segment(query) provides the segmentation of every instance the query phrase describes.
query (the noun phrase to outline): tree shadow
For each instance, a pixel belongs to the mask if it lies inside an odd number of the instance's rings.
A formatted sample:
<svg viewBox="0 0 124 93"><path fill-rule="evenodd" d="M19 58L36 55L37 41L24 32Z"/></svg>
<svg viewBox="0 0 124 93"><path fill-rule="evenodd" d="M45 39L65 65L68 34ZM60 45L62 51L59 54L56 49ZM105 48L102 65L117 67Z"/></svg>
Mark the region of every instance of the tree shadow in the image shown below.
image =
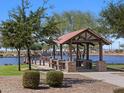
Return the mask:
<svg viewBox="0 0 124 93"><path fill-rule="evenodd" d="M82 78L80 76L73 77L71 78L71 75L67 77L67 76L64 78L62 86L58 86L58 87L52 87L52 88L69 88L69 87L72 87L73 85L79 84L79 85L84 85L84 84L92 84L92 83L101 82L101 80L94 80L94 79L89 79L89 78L88 79L86 78L86 79ZM44 82L44 79L42 79L42 82L40 84L38 88L38 89L35 90L46 90L46 89L50 89L51 87ZM72 75L72 76L74 76ZM43 82L44 82L44 83Z"/></svg>
<svg viewBox="0 0 124 93"><path fill-rule="evenodd" d="M97 82L102 82L99 80L88 79L84 79L74 78L65 78L63 83L66 84L70 85L79 84L89 84Z"/></svg>

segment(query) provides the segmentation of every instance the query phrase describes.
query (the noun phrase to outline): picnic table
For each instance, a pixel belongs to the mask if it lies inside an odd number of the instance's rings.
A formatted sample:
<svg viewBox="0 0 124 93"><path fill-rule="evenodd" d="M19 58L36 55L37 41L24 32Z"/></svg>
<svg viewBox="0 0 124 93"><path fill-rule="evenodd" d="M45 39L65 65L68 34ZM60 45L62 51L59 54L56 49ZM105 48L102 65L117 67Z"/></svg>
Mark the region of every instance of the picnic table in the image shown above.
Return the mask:
<svg viewBox="0 0 124 93"><path fill-rule="evenodd" d="M65 64L67 63L63 60L55 60L51 59L49 63L49 66L56 69L57 70L61 70L65 69Z"/></svg>

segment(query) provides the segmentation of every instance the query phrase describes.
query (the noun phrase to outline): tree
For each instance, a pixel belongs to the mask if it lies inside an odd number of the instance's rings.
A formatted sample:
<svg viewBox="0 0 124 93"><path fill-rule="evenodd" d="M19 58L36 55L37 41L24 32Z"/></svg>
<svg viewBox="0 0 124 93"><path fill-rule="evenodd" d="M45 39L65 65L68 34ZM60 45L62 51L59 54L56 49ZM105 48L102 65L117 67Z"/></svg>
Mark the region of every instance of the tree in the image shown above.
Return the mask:
<svg viewBox="0 0 124 93"><path fill-rule="evenodd" d="M44 38L48 39L53 36L55 36L52 34L56 34L58 30L56 26L58 23L54 21L55 20L51 17L49 17L45 16L45 12L47 8L45 8L45 4L47 4L47 2L48 1L44 0L43 5L34 11L30 11L29 2L29 0L22 0L22 5L17 8L16 10L12 10L9 15L10 17L9 21L7 21L3 22L3 40L4 38L3 43L9 47L12 47L10 46L17 48L18 50L19 48L18 53L20 53L21 46L22 47L27 49L27 53L29 65L29 70L31 70L31 54L30 49L31 51L31 46L37 42L39 43L41 40L42 37L42 43ZM48 38L45 37L48 36Z"/></svg>
<svg viewBox="0 0 124 93"><path fill-rule="evenodd" d="M88 13L86 13L79 11L69 11L67 12L68 11L64 12L61 14L54 13L54 15L53 15L55 19L59 22L61 23L58 25L58 28L60 28L60 35L65 34L65 33L81 29L82 28L94 28L92 29L96 28L96 20L94 16L90 13L86 12Z"/></svg>
<svg viewBox="0 0 124 93"><path fill-rule="evenodd" d="M107 7L107 8L102 11L101 14L102 19L106 21L108 23L105 25L109 25L108 28L113 29L111 35L112 35L117 38L124 38L124 2L123 1L119 1L117 2L110 2Z"/></svg>
<svg viewBox="0 0 124 93"><path fill-rule="evenodd" d="M110 27L107 21L102 18L99 18L95 21L97 21L97 24L95 29L93 29L104 36L104 37L109 38L112 36L113 29L111 28Z"/></svg>
<svg viewBox="0 0 124 93"><path fill-rule="evenodd" d="M31 50L42 50L42 48L41 44L37 43L36 43L31 46Z"/></svg>
<svg viewBox="0 0 124 93"><path fill-rule="evenodd" d="M121 44L120 46L123 50L124 48L124 44Z"/></svg>
<svg viewBox="0 0 124 93"><path fill-rule="evenodd" d="M21 16L22 14L22 21L24 25L23 26L23 34L24 38L23 36L25 46L27 49L27 53L29 65L29 70L31 70L31 54L30 49L31 51L31 47L36 41L37 43L36 37L36 33L41 30L41 18L45 17L44 16L44 15L46 8L45 10L44 6L47 2L45 0L42 7L40 7L35 11L30 11L28 16L27 12L26 14L26 10L29 9L29 4L28 0L26 0L26 2L23 1L25 0L22 0L22 7L20 9L22 12Z"/></svg>
<svg viewBox="0 0 124 93"><path fill-rule="evenodd" d="M35 11L30 11L29 14L26 12L29 8L29 1L27 0L22 0L22 5L17 8L16 10L12 10L9 14L10 18L9 21L7 21L3 22L3 41L4 45L11 47L13 47L17 49L19 57L20 59L20 50L22 46L27 48L27 52L29 65L29 69L31 70L31 65L30 50L31 44L32 46L34 42L36 42L35 38L35 34L38 30L39 32L41 20L42 15L44 15L44 11L45 11L44 7L40 7ZM20 60L19 63L20 65ZM20 68L19 69L20 71Z"/></svg>
<svg viewBox="0 0 124 93"><path fill-rule="evenodd" d="M13 47L17 50L18 56L18 70L20 71L21 70L20 67L20 51L23 46L23 39L21 38L23 38L20 31L19 30L18 23L13 21L14 20L10 20L10 21L3 22L2 25L2 32L3 40L2 38L3 41L2 42L4 46L9 47Z"/></svg>
<svg viewBox="0 0 124 93"><path fill-rule="evenodd" d="M52 44L53 46L53 40L56 39L56 36L57 38L60 32L60 28L59 30L58 26L60 23L60 22L55 20L53 16L50 17L47 17L45 22L42 26L41 24L41 29L40 30L36 35L38 42L40 42L42 45L47 46L49 45L49 48ZM45 47L46 48L48 49L48 47ZM43 48L44 50L44 46Z"/></svg>

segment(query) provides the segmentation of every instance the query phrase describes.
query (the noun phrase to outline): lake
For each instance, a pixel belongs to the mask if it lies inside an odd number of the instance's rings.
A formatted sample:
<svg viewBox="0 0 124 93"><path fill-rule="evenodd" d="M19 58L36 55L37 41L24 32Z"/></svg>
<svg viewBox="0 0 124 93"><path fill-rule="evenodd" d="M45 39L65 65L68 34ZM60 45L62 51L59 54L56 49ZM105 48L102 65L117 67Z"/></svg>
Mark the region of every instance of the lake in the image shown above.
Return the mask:
<svg viewBox="0 0 124 93"><path fill-rule="evenodd" d="M115 63L113 64L118 63L124 63L124 56L119 56L109 55L105 55L103 58L105 62L106 60L106 63ZM18 58L16 57L1 57L0 60L0 65L11 64L18 64ZM98 61L99 57L100 56L95 55L91 55L93 56L90 56L90 59L94 61ZM21 58L21 62L23 62L23 58ZM65 56L64 59L67 59L67 56Z"/></svg>
<svg viewBox="0 0 124 93"><path fill-rule="evenodd" d="M0 57L0 65L11 64L18 64L18 58L16 57ZM23 60L23 58L21 58L21 63Z"/></svg>
<svg viewBox="0 0 124 93"><path fill-rule="evenodd" d="M104 55L103 60L107 63L114 63L112 64L119 63L124 63L124 56L110 55ZM99 56L97 55L91 55L89 59L93 60L94 61L98 61L99 60ZM63 56L64 61L65 60L68 60L70 58L67 56ZM77 56L73 56L74 60L76 57ZM59 57L60 59L60 56Z"/></svg>
<svg viewBox="0 0 124 93"><path fill-rule="evenodd" d="M115 63L113 64L118 63L124 63L124 56L119 56L115 55L117 56L113 55L105 55L103 58L103 60L107 63ZM98 61L99 60L99 56L95 55L91 56L90 55L90 59L92 59L94 61Z"/></svg>

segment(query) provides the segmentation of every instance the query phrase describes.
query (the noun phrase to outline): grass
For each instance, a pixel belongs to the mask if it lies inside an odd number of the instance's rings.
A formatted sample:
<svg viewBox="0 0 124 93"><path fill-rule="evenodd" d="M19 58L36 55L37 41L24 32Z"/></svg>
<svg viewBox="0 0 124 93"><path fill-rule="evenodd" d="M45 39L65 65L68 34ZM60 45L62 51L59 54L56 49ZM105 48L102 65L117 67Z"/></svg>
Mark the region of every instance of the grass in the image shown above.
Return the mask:
<svg viewBox="0 0 124 93"><path fill-rule="evenodd" d="M24 70L28 69L28 65L26 64L22 65L21 66L21 71L18 71L18 65L10 65L4 66L0 66L0 76L17 76L22 75ZM107 67L111 68L120 69L124 69L124 64L108 64ZM43 73L41 74L42 78L46 78L44 76L46 75Z"/></svg>
<svg viewBox="0 0 124 93"><path fill-rule="evenodd" d="M107 67L111 68L120 69L124 69L124 64L108 64Z"/></svg>
<svg viewBox="0 0 124 93"><path fill-rule="evenodd" d="M28 69L28 65L21 65L21 71L18 71L18 65L8 65L6 66L0 66L0 76L15 76L22 75L23 71L27 69Z"/></svg>

